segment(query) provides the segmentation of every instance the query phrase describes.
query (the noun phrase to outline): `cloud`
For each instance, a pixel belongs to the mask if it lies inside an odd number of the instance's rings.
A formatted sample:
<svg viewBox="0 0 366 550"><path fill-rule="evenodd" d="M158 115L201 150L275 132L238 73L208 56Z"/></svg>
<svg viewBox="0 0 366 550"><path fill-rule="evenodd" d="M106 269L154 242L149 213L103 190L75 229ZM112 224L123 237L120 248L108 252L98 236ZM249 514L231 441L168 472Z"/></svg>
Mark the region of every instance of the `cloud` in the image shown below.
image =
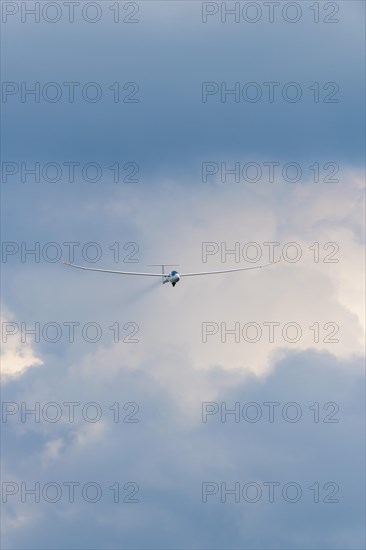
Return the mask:
<svg viewBox="0 0 366 550"><path fill-rule="evenodd" d="M329 186L307 182L289 187L277 181L270 186L236 187L214 183L194 190L182 181L155 182L151 190L140 189L128 196L123 190L96 198L91 195L85 205L86 212L97 208L108 222L99 234L99 242L108 243L136 240L139 246L139 270L144 271L144 264L177 261L181 271L202 271L254 265L248 260L253 251L245 247L249 243L255 243L260 255L258 263L266 263L271 260L269 243L276 243L273 257L285 256L280 264L256 271L215 276L182 279L174 289L167 285L150 287L150 281L128 279L107 274L72 271L59 264L27 265L13 273L14 287L28 309L19 312L20 318L29 318L32 310L44 324L57 316L60 324L65 321L96 321L105 327L100 347L79 341L68 346L65 331L60 345L65 353L80 357L89 352L103 355L106 346L106 364L102 372L92 372L97 378L111 375L114 356L122 349L132 366L161 355L161 345L165 341L165 355L189 360L198 370L216 367L261 375L268 373L277 360L289 352L310 349L329 352L338 358L348 359L363 353L364 323L364 247L361 236L363 231L361 173L351 170L344 173L340 183ZM138 325L138 343L108 348L113 334L108 328L117 320L122 328L128 321ZM91 225L81 209L60 203L60 214L68 212L70 228L78 226L81 216L87 227ZM35 297L41 292L50 298L41 304L26 296L26 280L33 285ZM44 353L58 353L61 348L41 341L39 348ZM67 240L61 226L51 238L62 243ZM111 267L106 253L96 267ZM215 253L204 256L205 243L215 247ZM118 233L121 218L128 226L128 233ZM121 264L121 269L136 269L136 264ZM60 289L60 296L53 294L53 283ZM168 383L169 373L161 373L161 377ZM95 237L93 232L83 240L89 241ZM89 369L96 370L91 359ZM294 255L298 254L298 261L292 262ZM121 327L121 339L125 334Z"/></svg>
<svg viewBox="0 0 366 550"><path fill-rule="evenodd" d="M60 458L60 452L64 446L64 442L62 438L56 438L58 439L49 440L44 446L44 450L42 458L43 458L44 463L46 463L51 460L54 460Z"/></svg>
<svg viewBox="0 0 366 550"><path fill-rule="evenodd" d="M360 1L339 5L339 24L313 23L314 9L302 5L303 17L299 24L221 21L220 13L206 24L202 23L201 6L195 3L140 3L140 25L113 24L113 11L106 4L100 23L36 23L32 14L24 25L18 12L8 24L4 80L33 83L80 81L98 81L103 89L102 101L49 102L13 97L4 105L5 159L32 167L36 164L80 162L75 182L68 182L65 169L59 182L34 182L31 173L23 183L18 173L3 185L4 240L31 245L48 242L100 242L104 253L96 266L144 270L147 263L178 262L182 271L200 271L252 265L244 259L245 244L256 242L261 250L260 262L268 262L268 242L280 242L275 252L284 256L281 264L260 270L221 276L182 279L175 288L139 279L81 272L41 259L10 257L3 265L5 321L31 327L40 322L40 341L9 333L4 356L6 363L3 391L3 481L14 483L15 492L3 504L3 545L12 548L198 548L347 549L364 548L364 279L364 205L363 90L358 77L363 61L362 7ZM303 95L298 103L285 102L281 92L274 102L222 101L219 93L202 103L202 81L257 83L299 81ZM272 162L301 164L302 180L291 183L277 176L273 182L221 181L220 174L202 182L202 163L259 163ZM139 104L114 103L109 85L135 80L141 89ZM263 498L254 504L222 493L222 487L255 482L262 488ZM111 244L137 242L139 264L113 263ZM112 164L138 163L139 183L113 182ZM81 180L81 167L88 162L99 162L104 176L96 183ZM303 494L296 504L283 498L282 488L288 482L298 483ZM82 329L87 322L99 323L102 333L96 344L84 338ZM62 327L59 342L44 339L41 328L51 321ZM339 103L323 103L326 82L337 82ZM92 482L100 484L101 498L89 503L85 487ZM337 184L324 182L328 164L339 167ZM216 493L202 502L202 482L213 482ZM275 502L268 502L267 482L280 483ZM286 243L297 243L287 252L302 251L298 263L286 258ZM202 260L203 243L214 243L215 253ZM319 81L320 102L313 101L311 84ZM67 324L77 322L74 341L70 341ZM75 481L75 499L70 499L66 484ZM134 342L128 341L130 323L137 329ZM202 422L203 403L209 403L207 422ZM320 182L313 181L315 163L320 169ZM39 503L34 497L35 482L40 484ZM325 502L334 489L338 502ZM61 499L50 503L59 486ZM267 418L271 402L275 420ZM139 502L124 501L136 493ZM78 249L75 261L85 264ZM296 423L291 416L301 411ZM250 417L259 411L258 422Z"/></svg>
<svg viewBox="0 0 366 550"><path fill-rule="evenodd" d="M6 456L3 480L24 480L29 488L37 480L43 488L48 482L59 483L74 481L79 483L74 503L70 503L64 494L58 503L51 504L42 498L36 505L30 497L22 504L19 495L9 497L4 511L19 519L35 507L33 520L20 530L8 525L3 538L9 548L22 547L29 539L39 548L70 547L78 531L78 548L133 547L188 548L235 548L358 548L362 548L362 475L363 391L361 362L339 362L329 354L300 352L288 355L265 379L237 375L235 384L228 384L228 373L222 369L200 372L187 361L181 378L176 380L177 387L186 379L198 399L182 408L178 395L151 374L157 367L155 359L134 369L122 364L114 377L99 383L83 369L70 368L52 398L64 401L71 385L75 388L74 400L97 399L103 410L103 428L94 439L95 429L88 430L91 436L86 446L71 434L90 426L79 415L76 427L64 422L35 424L31 419L23 427L32 440L43 431L45 444L24 447L25 434L20 438L16 428L20 420L16 418L5 425L5 436L14 451L27 453L27 461L11 464ZM202 482L226 483L227 488L250 482L259 484L264 492L262 498L254 504L241 499L238 504L230 493L223 504L219 492L202 502ZM261 418L253 424L242 411L237 419L233 414L209 414L202 423L202 403L213 398L210 387L216 387L215 401L219 409L233 411L237 402L241 412L248 403L255 403L261 412ZM114 400L125 401L129 395L139 404L138 424L115 423L108 407ZM111 485L119 481L123 497L127 491L121 488L128 482L138 484L138 504L113 503ZM102 498L93 506L80 497L82 487L92 481L97 482L103 490ZM302 492L301 499L293 505L282 498L282 488L288 482L297 483ZM37 376L34 370L32 385L34 393L28 394L26 399L49 400L46 388L37 387ZM267 482L279 483L274 502L268 503ZM296 402L302 416L296 423L289 421L295 410L285 406ZM331 490L336 490L338 502L327 505L323 500ZM273 423L269 421L267 402L276 403ZM319 503L314 501L313 483L319 484L321 498ZM172 375L177 375L184 365L176 365ZM102 369L105 363L99 359L93 359ZM339 408L326 408L328 402L334 403Z"/></svg>
<svg viewBox="0 0 366 550"><path fill-rule="evenodd" d="M137 195L130 200L128 208L135 210L134 224L144 244L146 263L163 258L170 262L173 257L181 264L181 271L207 270L252 265L244 255L245 245L251 242L257 243L261 253L260 264L269 261L269 247L263 243L276 241L275 257L288 252L281 264L259 271L203 278L182 279L174 290L164 287L149 295L132 309L137 320L141 319L141 344L136 349L136 354L144 353L145 345L151 355L158 352L163 334L175 351L190 357L198 369L219 365L226 369L239 369L260 374L267 373L277 356L292 350L324 349L340 359L363 353L364 324L363 269L364 246L360 236L363 230L362 210L359 206L364 191L360 184L360 174L350 172L345 174L340 185L315 187L309 182L289 189L279 183L269 190L258 187L241 189L228 186L206 186L193 192L181 184L161 183L159 193L151 192L147 203ZM105 206L111 222L127 215L124 201L112 201ZM207 256L206 264L202 259L203 243L214 243L216 253ZM92 275L83 281L91 287L107 282ZM120 289L121 303L125 305L124 282L117 281L111 292ZM285 248L288 243L294 243L300 252L298 262L291 263L294 247ZM274 342L270 342L269 323L276 323ZM289 322L300 326L296 342L296 328L285 330ZM156 217L158 206L165 212L163 217ZM207 335L205 344L202 332L216 332ZM153 322L159 310L159 323ZM233 333L239 322L238 336ZM236 249L239 257L229 252ZM330 202L334 213L328 212ZM78 273L72 277L77 282ZM225 334L225 328L232 333Z"/></svg>
<svg viewBox="0 0 366 550"><path fill-rule="evenodd" d="M5 311L5 315L1 317L2 336L1 367L1 375L4 381L24 374L29 368L42 365L43 361L36 354L32 346L22 341L19 324L14 321L14 316Z"/></svg>

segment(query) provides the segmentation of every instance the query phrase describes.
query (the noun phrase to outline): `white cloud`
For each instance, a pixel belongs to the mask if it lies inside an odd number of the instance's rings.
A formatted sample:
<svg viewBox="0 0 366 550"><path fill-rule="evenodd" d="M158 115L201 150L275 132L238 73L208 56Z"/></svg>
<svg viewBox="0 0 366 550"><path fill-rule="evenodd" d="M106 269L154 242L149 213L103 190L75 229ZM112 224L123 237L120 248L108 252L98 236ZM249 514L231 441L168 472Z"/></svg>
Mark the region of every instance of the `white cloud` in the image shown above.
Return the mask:
<svg viewBox="0 0 366 550"><path fill-rule="evenodd" d="M37 355L30 344L22 342L20 329L19 328L19 323L15 322L12 314L6 312L1 317L2 336L1 357L1 375L4 380L22 375L29 368L42 365L43 361Z"/></svg>
<svg viewBox="0 0 366 550"><path fill-rule="evenodd" d="M52 461L60 458L61 452L65 445L65 444L62 438L58 438L47 441L45 444L44 449L42 454L43 464L45 465Z"/></svg>
<svg viewBox="0 0 366 550"><path fill-rule="evenodd" d="M263 374L269 371L276 358L292 350L309 350L327 351L339 358L349 358L363 353L364 322L364 246L360 239L363 231L363 219L360 204L363 194L360 174L349 171L342 175L342 182L333 185L304 183L290 187L275 183L269 191L260 186L233 190L230 185L217 187L204 186L198 191L188 186L175 186L169 182L161 184L159 194L152 194L143 203L136 195L127 207L137 212L133 223L141 231L148 254L145 261L180 261L182 271L218 269L237 266L233 255L227 255L227 263L222 263L220 253L208 258L208 263L202 263L201 250L203 242L226 243L227 249L233 249L238 241L242 252L245 243L254 241L260 243L263 251L262 262L268 259L263 242L297 243L303 254L298 263L287 262L256 272L182 280L175 289L163 287L145 295L131 306L123 300L131 286L138 293L137 284L119 280L112 290L121 289L121 304L125 312L141 320L141 343L136 347L135 356L143 360L152 355L157 356L163 345L166 352L174 347L200 370L219 365L225 369ZM262 332L258 342L246 342L242 335L247 323L258 323ZM240 323L240 342L236 344L234 336L228 334L226 343L221 343L221 323L226 323L227 329L233 329L236 323ZM126 215L126 202L113 200L109 205L110 218ZM219 333L207 337L207 343L201 343L202 322L213 322ZM293 328L283 337L282 330L290 322L296 322L301 329L299 342L289 342L295 335ZM84 282L92 287L105 286L106 279L84 278ZM269 342L269 322L277 323L274 343ZM316 257L315 243L319 243L319 261ZM247 339L254 338L255 326ZM145 284L139 280L141 291ZM335 264L327 260L339 260Z"/></svg>
<svg viewBox="0 0 366 550"><path fill-rule="evenodd" d="M326 351L341 359L362 354L364 333L363 266L364 247L360 237L363 233L362 202L362 174L349 170L343 174L339 184L300 183L296 185L275 183L270 186L204 185L200 188L169 181L156 184L150 189L140 188L127 195L125 189L98 199L98 209L108 221L100 235L104 242L123 241L124 236L115 234L120 218L130 225L129 237L135 233L141 251L139 269L148 263L178 261L182 271L207 270L249 265L243 261L237 264L233 255L228 255L224 264L219 253L209 257L207 263L202 263L202 242L226 243L227 250L239 243L241 254L247 242L259 242L263 253L261 262L268 261L268 251L263 242L297 242L303 252L299 263L286 262L258 271L200 278L182 279L174 290L168 285L150 286L150 281L66 270L62 265L53 267L54 283L61 291L49 301L32 303L32 297L27 297L29 309L36 311L41 319L50 320L50 311L59 311L60 320L94 320L107 327L117 320L122 324L132 320L139 325L138 344L96 345L67 347L74 359L85 356L82 369L97 379L113 378L122 367L118 359L122 356L124 368L149 370L150 359L158 364L151 373L174 393L181 393L187 403L195 391L182 391L185 381L183 375L179 389L170 375L176 364L190 363L195 369L204 370L218 366L227 371L261 375L268 373L278 359L289 352L310 350ZM41 360L30 346L21 347L12 344L12 371L19 372L31 364L40 364ZM45 285L40 274L23 270L17 276L16 285L23 289L25 277L32 283ZM249 323L257 323L260 329L258 342L249 342L242 336ZM219 331L202 343L202 333L204 322L212 323ZM339 263L324 263L334 248L323 249L324 245L333 241L340 247L334 256ZM224 344L223 322L229 331L239 322L239 343L229 333ZM299 342L288 342L296 334L289 326L287 336L283 331L292 321L300 326ZM79 207L73 211L69 207L70 226L84 215ZM320 261L315 263L313 243L319 243ZM274 327L274 342L270 341L268 323L280 323ZM88 210L97 203L90 196L84 207ZM255 328L252 324L247 339L254 339ZM135 268L137 264L123 264L124 269ZM97 267L108 264L104 259Z"/></svg>

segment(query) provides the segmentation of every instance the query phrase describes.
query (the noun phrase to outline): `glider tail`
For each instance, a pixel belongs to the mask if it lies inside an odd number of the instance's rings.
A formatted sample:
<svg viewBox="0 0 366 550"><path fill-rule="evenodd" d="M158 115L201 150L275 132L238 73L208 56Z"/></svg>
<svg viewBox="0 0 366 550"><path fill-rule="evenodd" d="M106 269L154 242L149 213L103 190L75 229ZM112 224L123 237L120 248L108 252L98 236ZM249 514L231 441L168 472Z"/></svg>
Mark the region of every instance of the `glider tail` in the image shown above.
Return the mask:
<svg viewBox="0 0 366 550"><path fill-rule="evenodd" d="M162 280L163 284L164 282L165 277L169 274L165 273L165 267L176 267L179 265L177 264L148 264L148 266L153 267L161 267L162 273Z"/></svg>

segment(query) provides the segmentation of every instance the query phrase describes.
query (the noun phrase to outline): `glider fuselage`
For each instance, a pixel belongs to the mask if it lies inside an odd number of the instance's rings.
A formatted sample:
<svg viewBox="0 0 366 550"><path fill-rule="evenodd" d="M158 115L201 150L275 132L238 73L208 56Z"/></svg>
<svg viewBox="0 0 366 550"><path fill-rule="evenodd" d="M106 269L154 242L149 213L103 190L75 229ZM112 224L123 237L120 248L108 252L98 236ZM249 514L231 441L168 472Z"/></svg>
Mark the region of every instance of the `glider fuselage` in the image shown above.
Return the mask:
<svg viewBox="0 0 366 550"><path fill-rule="evenodd" d="M180 279L180 276L178 272L176 271L171 271L170 274L163 277L163 284L171 282L170 283L172 284L173 288Z"/></svg>

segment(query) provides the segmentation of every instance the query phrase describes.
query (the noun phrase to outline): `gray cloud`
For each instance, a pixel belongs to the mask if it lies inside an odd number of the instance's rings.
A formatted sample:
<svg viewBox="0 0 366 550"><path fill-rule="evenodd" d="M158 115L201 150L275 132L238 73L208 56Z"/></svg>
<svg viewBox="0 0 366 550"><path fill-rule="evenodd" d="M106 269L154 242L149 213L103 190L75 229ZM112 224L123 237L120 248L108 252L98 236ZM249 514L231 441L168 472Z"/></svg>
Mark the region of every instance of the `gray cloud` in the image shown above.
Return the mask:
<svg viewBox="0 0 366 550"><path fill-rule="evenodd" d="M30 543L36 548L89 548L128 548L132 547L161 548L219 548L224 545L229 548L362 548L363 453L361 440L364 427L362 377L358 363L339 364L327 353L289 354L266 379L236 377L235 387L221 388L220 369L201 374L184 361L160 357L160 362L167 361L174 374L183 369L192 386L201 386L201 401L212 400L207 388L216 384L217 394L214 401L232 410L234 403L258 403L264 418L253 424L243 417L236 423L232 415L227 415L222 423L217 415L209 416L206 423L201 423L201 406L198 401L192 405L190 425L186 424L187 410L181 410L177 399L148 374L157 367L152 361L132 371L121 363L114 376L97 389L87 371L70 367L60 386L50 391L47 371L43 370L44 385L40 385L34 372L28 380L28 388L17 394L19 399L75 400L96 399L104 406L115 399L121 401L132 395L140 405L140 422L136 424L115 424L108 415L101 425L79 422L75 425L27 422L21 425L16 417L4 426L4 439L15 456L25 456L16 466L9 455L5 457L5 479L47 482L73 480L83 484L94 479L104 488L102 500L94 505L76 499L73 505L63 499L58 503L20 504L17 497L10 497L3 511L14 515L18 521L30 514L29 522L19 530L6 530L5 542L9 548L19 548ZM208 497L207 504L201 501L201 485L203 481L226 483L229 489L236 482L280 482L280 491L286 482L295 482L302 488L302 496L298 503L288 503L278 494L272 504L263 496L258 503L236 502L228 495L226 503L220 502L220 495ZM139 504L112 503L107 487L117 480L134 480L140 485ZM338 503L313 502L313 493L308 487L319 481L322 501L332 491L321 488L327 481L339 485ZM288 402L297 402L303 417L297 423L288 422L280 412ZM46 463L42 459L45 443L62 438L63 449ZM340 410L332 417L340 422L327 424L323 403L336 402ZM263 402L280 402L272 424L268 420ZM314 422L314 405L320 402L320 422Z"/></svg>

